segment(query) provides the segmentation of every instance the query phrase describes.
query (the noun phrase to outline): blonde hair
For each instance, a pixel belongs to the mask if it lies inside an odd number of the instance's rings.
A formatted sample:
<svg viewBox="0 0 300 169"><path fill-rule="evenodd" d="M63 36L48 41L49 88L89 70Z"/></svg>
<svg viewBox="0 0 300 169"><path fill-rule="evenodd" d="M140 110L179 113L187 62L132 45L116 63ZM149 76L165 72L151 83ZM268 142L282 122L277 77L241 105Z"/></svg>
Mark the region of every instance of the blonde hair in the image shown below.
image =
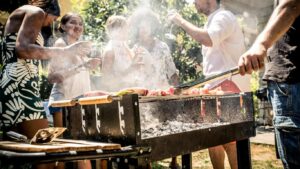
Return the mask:
<svg viewBox="0 0 300 169"><path fill-rule="evenodd" d="M119 29L121 29L125 27L126 25L127 27L127 21L125 17L124 16L114 15L112 16L111 16L107 19L105 29L106 27L107 32L109 33L114 30Z"/></svg>

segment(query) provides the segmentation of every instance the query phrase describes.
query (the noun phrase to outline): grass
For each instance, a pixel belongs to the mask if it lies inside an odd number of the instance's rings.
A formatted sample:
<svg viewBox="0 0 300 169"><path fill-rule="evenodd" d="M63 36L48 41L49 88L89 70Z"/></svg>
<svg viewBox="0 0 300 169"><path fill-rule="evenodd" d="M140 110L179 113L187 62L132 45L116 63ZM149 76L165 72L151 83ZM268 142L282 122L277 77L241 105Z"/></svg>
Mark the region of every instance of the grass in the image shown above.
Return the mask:
<svg viewBox="0 0 300 169"><path fill-rule="evenodd" d="M283 169L282 165L280 160L276 159L275 149L274 146L270 145L254 144L252 142L251 147L251 155L252 169ZM193 164L192 162L193 169L212 169L212 167L208 153L207 149L199 151L193 153L192 155L193 159ZM155 169L168 169L169 164L171 160L172 159L164 159L166 160L159 161L152 164L152 168ZM229 162L228 164L227 158L225 162L225 167L226 169L230 169ZM177 156L178 160L179 165L181 162L181 158Z"/></svg>

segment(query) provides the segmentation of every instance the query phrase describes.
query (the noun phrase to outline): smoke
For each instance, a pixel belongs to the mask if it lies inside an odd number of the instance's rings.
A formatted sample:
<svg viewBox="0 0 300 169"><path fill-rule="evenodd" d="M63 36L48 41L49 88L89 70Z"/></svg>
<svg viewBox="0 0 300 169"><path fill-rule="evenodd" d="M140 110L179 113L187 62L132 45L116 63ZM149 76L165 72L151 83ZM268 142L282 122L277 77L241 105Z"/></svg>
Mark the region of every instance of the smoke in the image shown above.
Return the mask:
<svg viewBox="0 0 300 169"><path fill-rule="evenodd" d="M163 35L163 25L162 25L158 14L154 12L154 10L150 8L150 0L143 0L127 19L128 27L124 27L110 26L106 33L109 35L109 41L104 49L103 70L103 80L98 89L113 91L117 91L123 88L132 87L144 87L150 89L167 88L170 86L168 82L170 76L167 72L172 71L177 72L174 70L165 70L170 68L165 64L175 64L173 63L166 63L165 57L172 57L168 46L165 42L161 41L159 35ZM112 64L107 68L109 57L105 53L114 53ZM107 22L112 24L109 18Z"/></svg>
<svg viewBox="0 0 300 169"><path fill-rule="evenodd" d="M169 87L168 79L170 75L166 73L167 66L165 64L162 58L166 56L171 57L170 51L166 42L161 41L161 35L164 35L163 28L163 24L161 24L161 19L154 9L151 9L151 0L142 0L136 9L130 14L132 15L126 17L127 26L117 26L106 32L106 35L96 35L97 37L87 34L80 37L79 41L84 40L92 41L104 36L108 37L108 42L95 42L94 50L90 53L101 53L102 65L102 71L89 71L92 82L92 90L98 90L117 91L123 88L132 87L145 87L150 89L167 88ZM64 69L69 69L75 66L71 61L62 59L62 60L51 61L58 63L64 62ZM113 59L105 56L108 51L114 53ZM54 44L56 37L49 40L49 43ZM55 66L59 64L54 63ZM56 69L63 69L62 67Z"/></svg>

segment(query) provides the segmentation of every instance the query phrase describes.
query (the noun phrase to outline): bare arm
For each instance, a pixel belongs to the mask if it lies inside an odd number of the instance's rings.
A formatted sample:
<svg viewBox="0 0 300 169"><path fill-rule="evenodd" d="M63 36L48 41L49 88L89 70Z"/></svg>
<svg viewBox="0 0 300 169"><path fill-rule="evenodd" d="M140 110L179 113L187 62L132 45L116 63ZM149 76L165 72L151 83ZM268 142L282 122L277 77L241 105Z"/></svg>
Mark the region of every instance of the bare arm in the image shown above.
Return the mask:
<svg viewBox="0 0 300 169"><path fill-rule="evenodd" d="M257 43L261 43L267 49L273 45L283 34L287 32L287 31L293 23L300 13L300 1L298 0L281 0L280 4L279 5L274 11L271 16L265 28L262 32L257 39Z"/></svg>
<svg viewBox="0 0 300 169"><path fill-rule="evenodd" d="M62 52L66 55L74 55L74 53L82 55L86 55L90 50L92 44L89 42L78 42L70 46L64 47L42 47L36 44L35 43L38 35L45 21L46 21L47 15L43 10L35 6L25 5L15 10L10 16L6 25L5 30L5 34L12 33L18 33L16 41L16 53L19 58L30 59L48 59L52 57L59 56Z"/></svg>
<svg viewBox="0 0 300 169"><path fill-rule="evenodd" d="M295 20L300 14L300 0L281 0L279 5L275 9L272 14L265 28L260 34L250 49L240 57L239 64L239 69L242 76L246 73L251 74L253 70L255 71L260 68L264 67L264 58L266 57L268 49L286 33Z"/></svg>
<svg viewBox="0 0 300 169"><path fill-rule="evenodd" d="M171 20L177 25L184 29L190 36L198 42L208 47L210 47L213 45L212 42L212 41L207 31L194 25L183 18L177 13L174 13L169 15L170 20Z"/></svg>
<svg viewBox="0 0 300 169"><path fill-rule="evenodd" d="M76 53L73 53L73 55L67 55L64 53L59 53L61 54L57 56L59 57L53 57L50 62L49 66L49 70L48 79L50 83L60 83L64 81L66 79L77 74L80 71L81 67L85 67L90 65L94 60L89 60L89 61L74 65L70 67L66 67L66 65L64 65L64 62L72 62L77 60L76 56ZM54 47L66 47L67 44L66 44L64 40L60 39L59 39L55 42ZM67 60L63 59L68 56Z"/></svg>
<svg viewBox="0 0 300 169"><path fill-rule="evenodd" d="M40 31L46 16L46 15L41 9L37 8L30 8L25 14L23 21L20 27L18 32L18 36L16 42L16 51L18 55L20 58L31 59L48 59L52 56L56 56L63 52L63 48L57 47L46 48L35 44L36 39Z"/></svg>

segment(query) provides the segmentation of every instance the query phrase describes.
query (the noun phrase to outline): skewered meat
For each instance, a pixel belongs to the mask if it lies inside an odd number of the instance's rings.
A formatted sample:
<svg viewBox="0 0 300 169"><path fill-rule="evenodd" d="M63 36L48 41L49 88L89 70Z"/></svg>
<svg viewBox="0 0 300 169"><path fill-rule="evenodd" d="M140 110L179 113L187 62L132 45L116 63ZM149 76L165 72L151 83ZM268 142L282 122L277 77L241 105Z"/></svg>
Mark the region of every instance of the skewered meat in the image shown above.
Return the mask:
<svg viewBox="0 0 300 169"><path fill-rule="evenodd" d="M84 93L84 97L101 96L106 95L111 95L111 93L106 91L97 90L95 91L91 91Z"/></svg>
<svg viewBox="0 0 300 169"><path fill-rule="evenodd" d="M155 90L150 90L148 94L146 95L149 96L166 96L171 94L167 91L161 90L162 89L157 89Z"/></svg>
<svg viewBox="0 0 300 169"><path fill-rule="evenodd" d="M172 85L170 88L169 86L168 92L170 95L174 95L175 89Z"/></svg>
<svg viewBox="0 0 300 169"><path fill-rule="evenodd" d="M116 95L132 94L137 94L141 96L146 96L148 93L148 89L140 87L133 87L129 88L126 88L119 91L118 91Z"/></svg>

